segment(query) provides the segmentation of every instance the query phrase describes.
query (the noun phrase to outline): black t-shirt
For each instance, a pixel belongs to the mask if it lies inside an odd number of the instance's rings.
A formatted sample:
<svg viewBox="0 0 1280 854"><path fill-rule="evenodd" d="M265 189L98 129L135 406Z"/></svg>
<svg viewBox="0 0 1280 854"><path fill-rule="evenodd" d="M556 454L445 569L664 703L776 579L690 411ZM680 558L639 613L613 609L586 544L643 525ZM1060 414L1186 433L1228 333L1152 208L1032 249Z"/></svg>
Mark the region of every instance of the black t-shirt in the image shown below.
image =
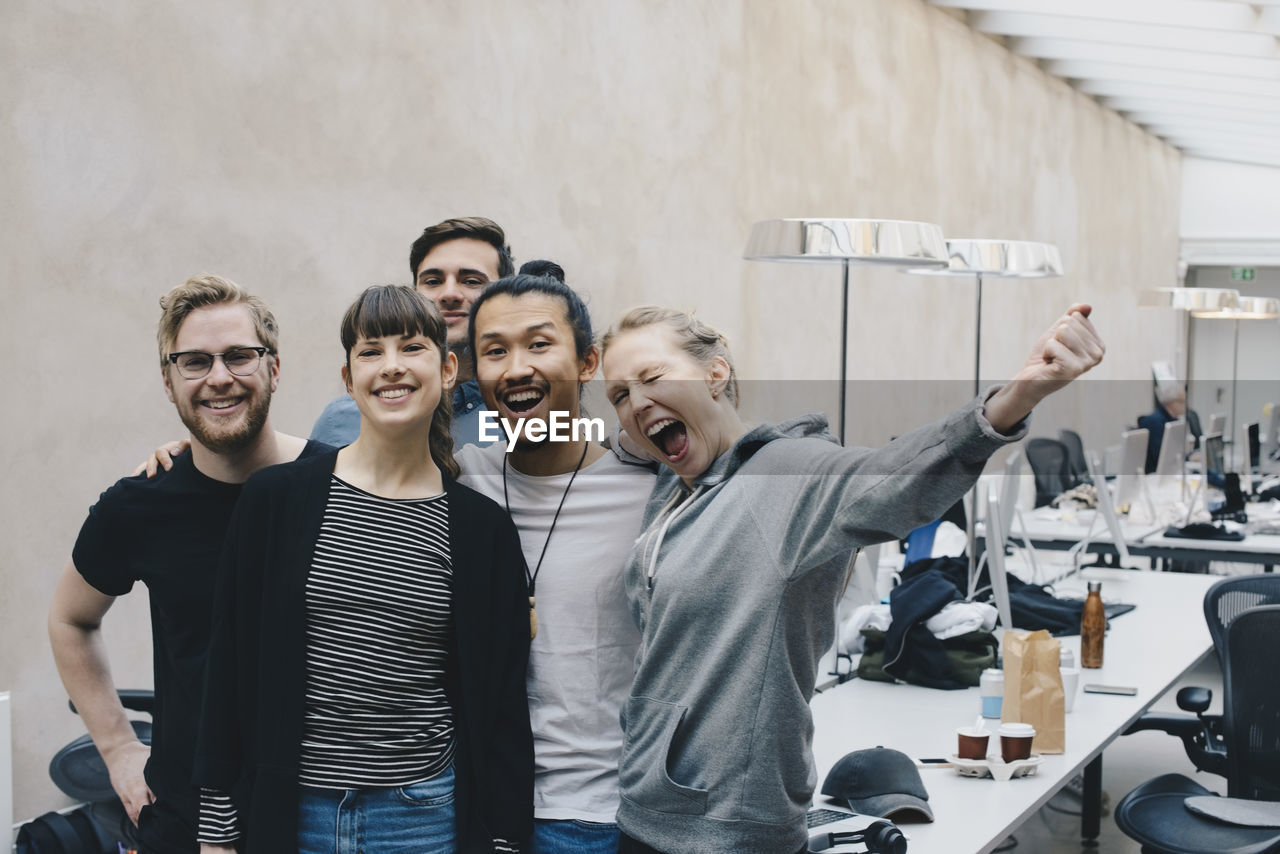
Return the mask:
<svg viewBox="0 0 1280 854"><path fill-rule="evenodd" d="M196 850L195 835L199 791L190 784L203 687L204 663L211 632L211 613L218 562L224 538L241 486L211 479L195 468L190 452L175 458L173 469L150 479L140 476L122 479L102 494L84 522L72 553L74 565L89 585L109 596L124 595L139 581L147 586L150 597L155 695L151 754L145 776L158 801L140 823L144 843L153 836L156 850ZM330 449L323 444L308 441L301 458Z"/></svg>

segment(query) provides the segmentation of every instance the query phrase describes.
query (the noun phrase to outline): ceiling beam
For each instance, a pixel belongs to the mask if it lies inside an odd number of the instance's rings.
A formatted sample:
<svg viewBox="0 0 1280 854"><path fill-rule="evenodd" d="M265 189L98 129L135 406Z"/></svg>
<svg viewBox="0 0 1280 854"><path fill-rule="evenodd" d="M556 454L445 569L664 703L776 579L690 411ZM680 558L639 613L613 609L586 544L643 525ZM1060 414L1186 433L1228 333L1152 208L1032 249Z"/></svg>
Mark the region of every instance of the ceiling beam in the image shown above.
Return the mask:
<svg viewBox="0 0 1280 854"><path fill-rule="evenodd" d="M1019 38L1009 39L1009 49L1021 55L1045 60L1072 60L1175 70L1186 72L1280 81L1280 59L1228 55L1167 49L1130 46L1056 38Z"/></svg>
<svg viewBox="0 0 1280 854"><path fill-rule="evenodd" d="M1241 32L1144 24L1017 12L975 11L968 14L969 27L985 33L999 36L1058 38L1197 52L1266 58L1280 58L1280 40L1266 32Z"/></svg>
<svg viewBox="0 0 1280 854"><path fill-rule="evenodd" d="M1149 127L1209 127L1226 129L1243 135L1280 133L1280 115L1269 114L1253 115L1234 115L1228 116L1209 114L1200 114L1192 110L1183 112L1143 110L1117 110L1136 123Z"/></svg>
<svg viewBox="0 0 1280 854"><path fill-rule="evenodd" d="M1154 69L1122 64L1079 60L1050 60L1042 60L1042 67L1050 74L1071 80L1107 80L1151 84L1175 88L1234 94L1245 94L1280 99L1280 80L1269 80L1163 69Z"/></svg>
<svg viewBox="0 0 1280 854"><path fill-rule="evenodd" d="M1129 97L1101 97L1099 102L1111 109L1129 114L1138 113L1154 116L1180 116L1229 121L1244 121L1263 124L1280 124L1280 104L1274 104L1265 99L1254 99L1254 103L1245 106L1246 99L1240 99L1237 106L1227 106L1214 102L1211 95L1199 100L1183 98Z"/></svg>
<svg viewBox="0 0 1280 854"><path fill-rule="evenodd" d="M1167 85L1103 79L1082 79L1077 82L1077 88L1083 93L1106 100L1113 98L1126 99L1183 105L1218 107L1234 111L1270 112L1280 110L1280 97L1273 97L1181 89Z"/></svg>
<svg viewBox="0 0 1280 854"><path fill-rule="evenodd" d="M1014 11L1146 24L1225 30L1252 30L1260 15L1249 3L1221 0L929 0L934 6L983 11Z"/></svg>

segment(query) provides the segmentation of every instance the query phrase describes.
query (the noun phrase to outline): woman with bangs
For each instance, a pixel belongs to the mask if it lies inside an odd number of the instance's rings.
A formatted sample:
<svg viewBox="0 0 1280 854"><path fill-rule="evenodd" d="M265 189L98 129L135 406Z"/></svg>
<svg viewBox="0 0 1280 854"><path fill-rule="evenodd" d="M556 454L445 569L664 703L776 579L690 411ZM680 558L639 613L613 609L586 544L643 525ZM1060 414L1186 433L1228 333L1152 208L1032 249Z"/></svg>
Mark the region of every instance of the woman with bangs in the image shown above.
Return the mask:
<svg viewBox="0 0 1280 854"><path fill-rule="evenodd" d="M261 471L246 483L232 521L221 564L196 765L196 781L203 787L199 831L202 852L300 852L304 854L515 851L532 830L532 745L524 687L530 632L522 552L515 529L500 506L455 482L447 392L456 378L457 359L446 347L446 326L437 309L410 287L374 286L362 293L342 319L343 381L362 414L360 437L344 449Z"/></svg>

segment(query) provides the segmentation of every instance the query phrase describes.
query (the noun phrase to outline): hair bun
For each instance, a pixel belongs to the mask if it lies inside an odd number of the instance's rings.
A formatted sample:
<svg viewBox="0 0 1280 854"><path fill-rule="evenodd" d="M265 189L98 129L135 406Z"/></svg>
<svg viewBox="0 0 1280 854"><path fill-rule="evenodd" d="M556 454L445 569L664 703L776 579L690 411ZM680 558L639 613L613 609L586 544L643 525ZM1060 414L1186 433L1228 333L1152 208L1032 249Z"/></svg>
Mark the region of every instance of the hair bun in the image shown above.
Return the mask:
<svg viewBox="0 0 1280 854"><path fill-rule="evenodd" d="M563 283L565 282L565 271L560 265L553 261L540 259L525 262L519 269L519 274L553 278Z"/></svg>

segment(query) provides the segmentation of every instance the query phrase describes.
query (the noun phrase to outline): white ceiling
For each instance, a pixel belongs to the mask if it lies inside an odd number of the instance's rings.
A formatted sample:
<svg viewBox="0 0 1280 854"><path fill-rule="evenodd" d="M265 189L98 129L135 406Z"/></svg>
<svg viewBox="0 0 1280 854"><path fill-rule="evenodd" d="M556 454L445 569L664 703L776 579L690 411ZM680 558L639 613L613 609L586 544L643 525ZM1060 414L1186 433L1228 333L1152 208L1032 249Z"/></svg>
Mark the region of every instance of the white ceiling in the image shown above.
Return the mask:
<svg viewBox="0 0 1280 854"><path fill-rule="evenodd" d="M1212 159L1280 167L1280 0L1237 2L1233 0L929 0L933 5L962 11L971 28L999 39L1013 52L1036 60L1046 72L1059 77L1189 155Z"/></svg>

